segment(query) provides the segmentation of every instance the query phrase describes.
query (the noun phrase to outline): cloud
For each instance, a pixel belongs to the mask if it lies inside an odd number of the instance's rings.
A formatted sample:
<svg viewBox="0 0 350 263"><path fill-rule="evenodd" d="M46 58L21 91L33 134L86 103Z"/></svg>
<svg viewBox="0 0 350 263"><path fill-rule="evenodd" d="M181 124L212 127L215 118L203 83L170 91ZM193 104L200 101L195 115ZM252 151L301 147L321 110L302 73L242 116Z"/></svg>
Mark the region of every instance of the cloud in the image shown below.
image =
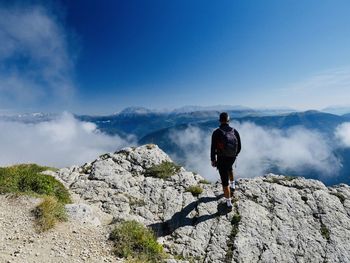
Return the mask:
<svg viewBox="0 0 350 263"><path fill-rule="evenodd" d="M48 99L52 102L54 97L57 100L67 100L74 94L74 88L72 78L74 62L68 51L67 35L55 16L42 6L34 6L30 7L18 6L0 6L0 97L8 103L24 102L28 104Z"/></svg>
<svg viewBox="0 0 350 263"><path fill-rule="evenodd" d="M57 167L69 166L75 164L79 165L89 161L93 161L98 156L106 152L113 152L123 147L134 143L134 138L123 139L118 136L110 136L100 132L93 123L83 122L76 119L70 113L64 113L55 120L33 124L27 124L16 122L10 122L0 121L0 165L9 165L17 163L37 163Z"/></svg>
<svg viewBox="0 0 350 263"><path fill-rule="evenodd" d="M260 175L275 166L282 171L293 171L299 173L302 177L304 169L311 169L317 172L321 175L326 176L337 174L341 166L340 162L333 153L333 149L329 139L320 133L300 127L294 127L284 131L277 129L269 129L261 127L251 123L246 123L238 124L234 124L240 132L243 143L243 149L238 159L238 172L248 177Z"/></svg>
<svg viewBox="0 0 350 263"><path fill-rule="evenodd" d="M335 136L338 140L339 143L341 147L350 147L350 123L348 122L344 123L343 123L336 128L335 132Z"/></svg>
<svg viewBox="0 0 350 263"><path fill-rule="evenodd" d="M303 176L302 172L307 169L311 169L323 176L328 176L336 174L342 165L333 153L333 149L330 143L322 134L299 127L295 127L284 131L277 129L267 129L256 125L248 122L245 123L233 123L233 125L240 133L242 141L242 150L237 160L237 167L236 172L241 177L250 177L261 176L275 167L284 172L292 171L296 172ZM210 147L211 134L203 131L196 127L190 127L184 131L174 132L170 133L170 140L174 143L184 152L184 156L175 156L173 157L185 162L185 166L189 169L197 171L202 175L211 180L218 180L218 173L210 165L209 153Z"/></svg>
<svg viewBox="0 0 350 263"><path fill-rule="evenodd" d="M210 144L210 135L196 127L190 125L186 130L182 131L178 131L174 130L169 135L171 141L176 144L178 148L182 151L183 155L175 154L177 153L170 154L173 160L176 160L181 163L184 163L187 169L198 173L214 181L216 176L215 168L211 167L209 154Z"/></svg>
<svg viewBox="0 0 350 263"><path fill-rule="evenodd" d="M317 73L297 82L293 83L284 88L276 90L276 93L283 94L283 100L288 106L292 100L295 106L301 106L305 108L315 107L316 108L323 108L332 105L347 105L350 99L349 89L350 83L350 68L337 68ZM297 101L293 101L293 98L297 98ZM281 97L279 97L280 101Z"/></svg>

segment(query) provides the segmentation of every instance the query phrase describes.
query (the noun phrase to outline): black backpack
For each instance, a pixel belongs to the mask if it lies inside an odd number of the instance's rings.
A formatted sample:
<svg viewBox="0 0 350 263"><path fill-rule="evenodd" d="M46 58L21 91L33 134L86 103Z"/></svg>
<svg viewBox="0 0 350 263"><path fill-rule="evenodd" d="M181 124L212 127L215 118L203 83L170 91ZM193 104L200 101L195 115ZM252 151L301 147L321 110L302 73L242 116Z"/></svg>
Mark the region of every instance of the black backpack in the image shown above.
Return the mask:
<svg viewBox="0 0 350 263"><path fill-rule="evenodd" d="M225 131L219 128L219 129L223 135L223 146L221 150L220 148L220 155L227 157L236 157L238 145L238 141L235 135L234 129L233 128L228 131Z"/></svg>

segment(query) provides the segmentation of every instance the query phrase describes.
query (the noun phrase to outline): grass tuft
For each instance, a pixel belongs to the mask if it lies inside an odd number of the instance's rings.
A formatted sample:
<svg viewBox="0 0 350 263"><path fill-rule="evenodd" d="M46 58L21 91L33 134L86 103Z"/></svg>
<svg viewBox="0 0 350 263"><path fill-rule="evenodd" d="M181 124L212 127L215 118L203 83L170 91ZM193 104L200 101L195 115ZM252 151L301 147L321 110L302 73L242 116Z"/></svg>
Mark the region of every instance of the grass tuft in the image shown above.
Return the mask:
<svg viewBox="0 0 350 263"><path fill-rule="evenodd" d="M232 219L231 222L232 226L233 226L231 234L232 237L236 237L236 236L238 233L238 229L239 223L241 220L241 215L239 214L235 214Z"/></svg>
<svg viewBox="0 0 350 263"><path fill-rule="evenodd" d="M190 192L192 195L197 197L198 196L203 192L203 190L200 186L196 185L192 186L191 186L186 189L186 192Z"/></svg>
<svg viewBox="0 0 350 263"><path fill-rule="evenodd" d="M155 165L147 169L146 168L145 175L147 177L153 177L157 178L166 179L170 177L176 173L179 172L181 167L177 165L172 162L165 161L158 165Z"/></svg>
<svg viewBox="0 0 350 263"><path fill-rule="evenodd" d="M50 196L46 196L48 197L44 197L44 199L33 211L34 215L35 215L38 228L38 230L42 232L50 229L54 227L57 222L61 222L67 220L66 210L65 212L64 204L58 201L56 197Z"/></svg>
<svg viewBox="0 0 350 263"><path fill-rule="evenodd" d="M40 173L46 170L53 170L53 168L45 167L34 164L21 164L8 167L0 167L0 194L5 193L24 194L44 198L41 204L34 209L34 213L38 227L40 231L45 231L53 227L56 222L63 221L67 219L65 208L64 210L64 205L71 202L70 196L68 191L61 182L57 181L54 177Z"/></svg>
<svg viewBox="0 0 350 263"><path fill-rule="evenodd" d="M210 184L210 182L208 180L204 179L203 179L198 182L201 184Z"/></svg>
<svg viewBox="0 0 350 263"><path fill-rule="evenodd" d="M69 193L62 183L58 181L50 175L41 174L41 172L49 169L48 167L44 167L33 164L21 164L8 167L0 167L0 193L10 193L35 195L44 196L54 196L61 202L65 204L71 202Z"/></svg>
<svg viewBox="0 0 350 263"><path fill-rule="evenodd" d="M164 258L165 253L163 251L163 247L158 243L154 234L152 231L136 221L132 220L133 221L125 221L116 226L110 235L110 239L114 241L115 252L118 257L126 258L131 262L161 262Z"/></svg>
<svg viewBox="0 0 350 263"><path fill-rule="evenodd" d="M232 227L231 232L229 236L229 239L227 243L228 250L225 256L224 262L232 262L233 257L234 245L234 241L238 233L239 229L239 224L241 220L241 215L238 213L237 213L232 217L231 222ZM237 205L236 207L236 208L238 212Z"/></svg>

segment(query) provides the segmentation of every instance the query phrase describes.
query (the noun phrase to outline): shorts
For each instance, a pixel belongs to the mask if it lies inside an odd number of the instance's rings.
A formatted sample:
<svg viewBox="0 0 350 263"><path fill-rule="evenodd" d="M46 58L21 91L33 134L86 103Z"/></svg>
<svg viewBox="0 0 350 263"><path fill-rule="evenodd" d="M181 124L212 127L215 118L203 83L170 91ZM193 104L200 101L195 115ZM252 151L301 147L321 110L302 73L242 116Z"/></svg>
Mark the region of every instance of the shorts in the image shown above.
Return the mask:
<svg viewBox="0 0 350 263"><path fill-rule="evenodd" d="M229 177L232 172L233 172L233 168L232 167L235 161L235 157L218 157L217 164L217 168L218 168L221 179L222 185L223 187L227 187L229 184Z"/></svg>

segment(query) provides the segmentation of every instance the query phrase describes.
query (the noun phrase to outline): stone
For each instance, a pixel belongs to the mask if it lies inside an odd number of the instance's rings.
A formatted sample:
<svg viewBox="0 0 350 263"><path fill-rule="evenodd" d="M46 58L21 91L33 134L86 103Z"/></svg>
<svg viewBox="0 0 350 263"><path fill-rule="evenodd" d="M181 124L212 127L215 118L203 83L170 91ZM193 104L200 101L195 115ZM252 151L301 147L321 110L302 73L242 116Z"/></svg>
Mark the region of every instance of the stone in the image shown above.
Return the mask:
<svg viewBox="0 0 350 263"><path fill-rule="evenodd" d="M95 160L80 167L76 166L49 173L54 177L59 178L80 201L66 206L71 221L85 226L111 230L112 225L104 226L96 215L105 213L113 218L112 222L117 223L124 220L136 220L154 231L159 241L170 255L166 262L172 263L181 262L233 262L237 263L272 262L350 262L350 187L344 184L327 187L320 181L282 175L269 174L251 179L243 178L237 180L233 200L233 211L227 210L220 183L200 184L201 176L181 168L168 178L163 179L144 176L149 167L172 161L157 145L145 145L138 147L128 147L116 152L102 155ZM92 260L93 239L83 245L87 250L74 251L62 248L70 248L70 243L66 243L57 238L58 254L64 258L74 254L79 262ZM199 184L204 191L197 197L186 191L187 187ZM81 231L71 229L69 233L74 236L81 237ZM101 255L100 261L115 262L108 257L105 261ZM107 244L108 233L105 231L103 238ZM16 235L10 235L7 240L16 240ZM105 246L98 243L98 247Z"/></svg>
<svg viewBox="0 0 350 263"><path fill-rule="evenodd" d="M70 219L85 224L91 224L95 226L100 226L101 224L100 220L95 216L91 206L90 206L86 204L68 204L64 206Z"/></svg>

